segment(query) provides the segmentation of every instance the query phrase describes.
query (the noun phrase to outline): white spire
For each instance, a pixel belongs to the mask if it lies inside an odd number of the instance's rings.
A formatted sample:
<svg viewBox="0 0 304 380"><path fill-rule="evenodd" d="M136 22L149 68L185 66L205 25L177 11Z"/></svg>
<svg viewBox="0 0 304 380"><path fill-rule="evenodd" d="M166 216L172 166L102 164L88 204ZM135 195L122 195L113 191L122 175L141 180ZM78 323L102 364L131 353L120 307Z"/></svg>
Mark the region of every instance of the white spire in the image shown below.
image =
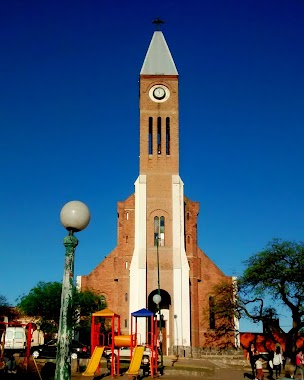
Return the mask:
<svg viewBox="0 0 304 380"><path fill-rule="evenodd" d="M178 73L174 62L167 44L162 32L160 31L155 31L154 33L147 52L145 58L140 74L143 75L178 75Z"/></svg>

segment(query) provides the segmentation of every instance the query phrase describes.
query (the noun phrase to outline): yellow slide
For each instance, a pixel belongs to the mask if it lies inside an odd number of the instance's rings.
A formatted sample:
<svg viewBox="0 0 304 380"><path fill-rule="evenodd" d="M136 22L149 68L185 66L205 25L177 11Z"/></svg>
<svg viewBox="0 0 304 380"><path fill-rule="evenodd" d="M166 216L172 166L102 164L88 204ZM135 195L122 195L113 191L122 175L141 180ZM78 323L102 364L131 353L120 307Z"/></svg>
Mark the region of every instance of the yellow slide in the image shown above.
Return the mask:
<svg viewBox="0 0 304 380"><path fill-rule="evenodd" d="M141 364L144 352L144 347L142 346L136 346L134 350L130 366L126 374L131 375L138 375L138 374Z"/></svg>
<svg viewBox="0 0 304 380"><path fill-rule="evenodd" d="M94 350L93 354L90 359L88 363L88 365L85 372L82 373L82 376L94 376L96 370L100 362L100 360L104 351L104 347L102 346L96 346Z"/></svg>

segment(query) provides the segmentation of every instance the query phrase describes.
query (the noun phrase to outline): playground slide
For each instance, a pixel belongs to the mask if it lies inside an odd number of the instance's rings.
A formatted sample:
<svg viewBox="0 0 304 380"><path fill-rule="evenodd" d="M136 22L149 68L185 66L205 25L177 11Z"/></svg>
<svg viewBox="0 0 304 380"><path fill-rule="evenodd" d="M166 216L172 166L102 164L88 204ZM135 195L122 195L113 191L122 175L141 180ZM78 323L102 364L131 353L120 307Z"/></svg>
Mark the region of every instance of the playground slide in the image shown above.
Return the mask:
<svg viewBox="0 0 304 380"><path fill-rule="evenodd" d="M138 375L138 374L141 364L144 352L144 347L142 346L136 346L134 350L130 366L126 374L131 375Z"/></svg>
<svg viewBox="0 0 304 380"><path fill-rule="evenodd" d="M82 376L94 376L96 370L100 362L100 360L104 351L104 347L102 346L96 346L94 350L93 354L88 363L88 365L86 371L82 373Z"/></svg>

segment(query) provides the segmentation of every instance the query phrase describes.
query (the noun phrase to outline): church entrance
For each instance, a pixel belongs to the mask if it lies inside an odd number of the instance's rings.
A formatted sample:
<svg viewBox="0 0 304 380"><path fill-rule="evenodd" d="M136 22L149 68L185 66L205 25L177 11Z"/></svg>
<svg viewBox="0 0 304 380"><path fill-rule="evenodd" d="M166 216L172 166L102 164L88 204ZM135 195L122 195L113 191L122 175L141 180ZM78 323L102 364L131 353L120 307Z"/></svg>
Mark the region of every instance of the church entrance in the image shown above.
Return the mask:
<svg viewBox="0 0 304 380"><path fill-rule="evenodd" d="M148 309L154 313L157 317L157 321L156 334L157 338L159 338L159 333L161 330L161 344L163 355L167 355L167 329L169 318L169 313L171 305L171 299L170 295L166 290L160 289L161 302L157 306L153 301L153 295L158 294L158 290L156 289L149 294L148 299ZM161 317L161 325L159 318ZM160 317L159 316L160 313Z"/></svg>

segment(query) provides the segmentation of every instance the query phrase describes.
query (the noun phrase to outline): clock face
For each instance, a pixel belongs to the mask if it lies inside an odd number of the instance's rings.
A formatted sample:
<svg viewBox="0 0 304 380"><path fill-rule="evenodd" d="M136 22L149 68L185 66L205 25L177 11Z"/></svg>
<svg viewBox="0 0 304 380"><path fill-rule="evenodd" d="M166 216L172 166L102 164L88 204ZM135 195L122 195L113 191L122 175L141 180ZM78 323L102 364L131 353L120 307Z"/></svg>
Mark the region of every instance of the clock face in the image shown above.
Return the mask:
<svg viewBox="0 0 304 380"><path fill-rule="evenodd" d="M162 87L156 87L153 92L153 95L156 99L160 100L164 98L166 94L165 89Z"/></svg>
<svg viewBox="0 0 304 380"><path fill-rule="evenodd" d="M158 103L162 103L168 100L170 96L170 91L168 87L162 84L158 84L151 87L149 91L149 96L151 100Z"/></svg>

